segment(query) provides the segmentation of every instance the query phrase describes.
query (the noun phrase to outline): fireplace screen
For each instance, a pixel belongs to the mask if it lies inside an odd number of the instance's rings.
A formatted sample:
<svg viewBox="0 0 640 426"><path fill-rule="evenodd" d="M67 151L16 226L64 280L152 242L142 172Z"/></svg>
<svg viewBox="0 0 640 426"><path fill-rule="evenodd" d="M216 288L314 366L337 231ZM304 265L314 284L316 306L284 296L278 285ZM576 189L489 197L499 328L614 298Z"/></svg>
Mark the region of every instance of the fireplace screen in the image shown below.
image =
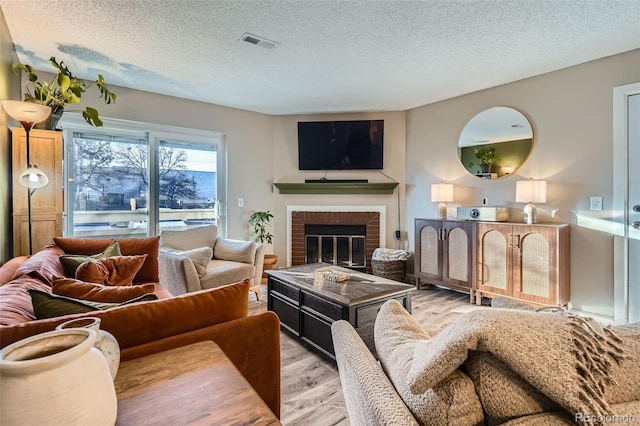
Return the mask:
<svg viewBox="0 0 640 426"><path fill-rule="evenodd" d="M310 263L323 262L348 268L365 270L366 266L365 254L366 248L366 225L305 225L305 257L306 263Z"/></svg>

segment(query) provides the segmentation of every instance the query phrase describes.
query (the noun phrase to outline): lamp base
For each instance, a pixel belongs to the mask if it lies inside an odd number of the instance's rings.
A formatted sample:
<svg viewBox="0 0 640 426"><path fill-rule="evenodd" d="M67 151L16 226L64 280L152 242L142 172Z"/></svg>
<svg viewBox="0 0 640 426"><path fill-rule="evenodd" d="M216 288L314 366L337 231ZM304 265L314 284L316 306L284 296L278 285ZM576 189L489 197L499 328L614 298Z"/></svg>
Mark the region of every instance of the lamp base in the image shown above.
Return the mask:
<svg viewBox="0 0 640 426"><path fill-rule="evenodd" d="M527 224L535 224L537 221L537 209L534 203L528 203L524 208L524 223Z"/></svg>
<svg viewBox="0 0 640 426"><path fill-rule="evenodd" d="M445 203L444 202L440 202L438 206L438 219L446 219L447 217L447 207Z"/></svg>

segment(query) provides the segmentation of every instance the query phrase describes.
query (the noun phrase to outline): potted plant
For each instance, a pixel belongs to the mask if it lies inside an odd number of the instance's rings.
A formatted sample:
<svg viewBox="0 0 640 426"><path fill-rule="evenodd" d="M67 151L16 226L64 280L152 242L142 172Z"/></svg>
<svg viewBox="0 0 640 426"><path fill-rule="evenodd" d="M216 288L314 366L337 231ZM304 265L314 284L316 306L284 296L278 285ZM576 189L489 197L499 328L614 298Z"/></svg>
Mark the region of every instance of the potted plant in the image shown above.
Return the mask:
<svg viewBox="0 0 640 426"><path fill-rule="evenodd" d="M49 123L45 124L43 128L54 129L64 110L65 104L80 103L82 95L86 90L95 85L100 91L100 97L107 105L116 100L116 95L109 90L102 75L98 74L97 80L87 85L85 81L75 76L67 67L63 61L58 62L52 55L50 62L56 70L55 75L51 82L45 81L40 82L32 66L18 62L14 63L11 68L14 74L18 74L21 70L28 74L28 78L25 84L27 91L25 95L25 101L51 106L52 110ZM99 127L103 125L97 110L87 106L82 114L88 124Z"/></svg>
<svg viewBox="0 0 640 426"><path fill-rule="evenodd" d="M267 227L271 226L270 223L274 216L268 211L259 211L252 213L249 219L249 223L252 228L252 231L250 236L253 241L265 244L272 244L273 239L273 235L268 231ZM275 268L277 261L277 255L273 254L265 254L264 261L263 271ZM266 283L267 276L263 273L263 278L262 283Z"/></svg>
<svg viewBox="0 0 640 426"><path fill-rule="evenodd" d="M483 148L474 149L474 153L476 157L479 161L479 165L482 173L490 173L493 163L500 160L500 158L496 157L496 152L495 148L491 147L485 147ZM473 167L475 163L470 162L468 167Z"/></svg>

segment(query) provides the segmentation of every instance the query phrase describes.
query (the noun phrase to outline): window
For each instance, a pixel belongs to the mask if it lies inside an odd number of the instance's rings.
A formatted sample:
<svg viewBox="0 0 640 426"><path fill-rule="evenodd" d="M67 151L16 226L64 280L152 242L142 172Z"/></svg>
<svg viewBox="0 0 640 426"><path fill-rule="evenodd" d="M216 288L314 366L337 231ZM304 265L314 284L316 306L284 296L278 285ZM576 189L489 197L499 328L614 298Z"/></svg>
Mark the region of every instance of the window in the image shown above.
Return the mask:
<svg viewBox="0 0 640 426"><path fill-rule="evenodd" d="M217 223L220 233L224 235L224 217L219 214L225 198L225 151L222 134L106 119L102 128L90 127L66 116L61 123L64 129L66 174L68 183L65 193L67 218L65 224L65 235L80 237L142 237L159 234L164 229L177 230Z"/></svg>

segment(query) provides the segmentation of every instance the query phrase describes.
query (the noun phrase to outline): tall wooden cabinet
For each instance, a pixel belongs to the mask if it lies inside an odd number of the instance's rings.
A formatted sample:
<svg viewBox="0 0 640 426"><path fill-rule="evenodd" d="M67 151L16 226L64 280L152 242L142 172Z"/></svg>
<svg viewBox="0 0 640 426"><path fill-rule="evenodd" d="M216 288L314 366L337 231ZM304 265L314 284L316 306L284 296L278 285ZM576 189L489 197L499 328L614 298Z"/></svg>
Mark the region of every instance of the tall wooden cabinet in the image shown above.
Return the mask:
<svg viewBox="0 0 640 426"><path fill-rule="evenodd" d="M570 276L570 268L569 247L570 243L569 224L542 224L530 225L511 223L496 223L478 222L477 227L477 276L476 295L478 304L482 295L492 296L503 295L539 304L552 306L565 305L569 302Z"/></svg>
<svg viewBox="0 0 640 426"><path fill-rule="evenodd" d="M36 165L49 177L49 183L45 187L39 188L32 194L32 229L33 249L34 253L52 242L53 236L62 236L63 228L63 183L62 179L63 155L63 141L61 132L40 130L30 130L30 151L31 163ZM28 189L19 183L19 176L27 168L26 147L26 135L24 129L15 127L12 131L12 179L13 201L13 238L14 256L29 255L28 222Z"/></svg>
<svg viewBox="0 0 640 426"><path fill-rule="evenodd" d="M454 220L422 219L415 219L415 262L414 271L418 290L422 283L437 285L469 293L473 301L475 275L474 271L475 257L475 229L474 222Z"/></svg>

